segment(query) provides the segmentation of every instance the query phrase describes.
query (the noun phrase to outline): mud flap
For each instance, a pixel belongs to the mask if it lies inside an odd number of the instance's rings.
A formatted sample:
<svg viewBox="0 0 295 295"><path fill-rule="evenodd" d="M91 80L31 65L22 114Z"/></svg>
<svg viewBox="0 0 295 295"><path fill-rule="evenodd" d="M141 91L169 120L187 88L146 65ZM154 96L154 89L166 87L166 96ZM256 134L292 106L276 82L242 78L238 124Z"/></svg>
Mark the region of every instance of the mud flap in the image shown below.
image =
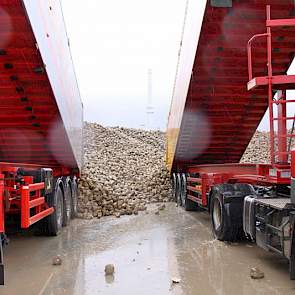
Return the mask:
<svg viewBox="0 0 295 295"><path fill-rule="evenodd" d="M289 266L290 278L291 280L295 280L295 212L291 212L290 215L290 224L292 229L291 238L291 248Z"/></svg>

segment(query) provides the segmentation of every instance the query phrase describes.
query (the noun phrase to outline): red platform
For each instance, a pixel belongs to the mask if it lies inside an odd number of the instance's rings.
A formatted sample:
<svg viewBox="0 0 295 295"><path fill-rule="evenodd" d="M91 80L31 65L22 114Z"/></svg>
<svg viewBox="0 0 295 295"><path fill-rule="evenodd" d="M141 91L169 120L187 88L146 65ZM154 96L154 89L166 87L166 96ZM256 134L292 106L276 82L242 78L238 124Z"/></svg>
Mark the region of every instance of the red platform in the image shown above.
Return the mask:
<svg viewBox="0 0 295 295"><path fill-rule="evenodd" d="M277 75L279 76L274 76L271 78L271 82L274 87L278 87L280 89L295 89L295 75L288 75L290 76L282 75ZM263 76L265 77L257 77L248 82L247 86L248 90L252 90L259 87L260 86L267 86L269 83L269 77L267 76Z"/></svg>

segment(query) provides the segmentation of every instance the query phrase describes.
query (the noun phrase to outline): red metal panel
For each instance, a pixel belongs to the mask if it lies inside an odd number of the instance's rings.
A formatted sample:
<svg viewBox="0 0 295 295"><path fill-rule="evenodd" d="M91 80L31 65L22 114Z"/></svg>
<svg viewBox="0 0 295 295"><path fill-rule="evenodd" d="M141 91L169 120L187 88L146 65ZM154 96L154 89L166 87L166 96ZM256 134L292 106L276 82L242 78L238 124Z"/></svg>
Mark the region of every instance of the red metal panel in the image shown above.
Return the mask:
<svg viewBox="0 0 295 295"><path fill-rule="evenodd" d="M274 168L270 165L264 164L221 164L215 165L196 165L188 167L187 172L199 177L188 177L187 180L188 184L187 189L190 196L189 198L199 203L201 202L202 206L207 206L207 195L210 191L212 186L225 183L245 183L259 185L270 186L276 184L290 185L290 172L289 165L283 165L279 168ZM293 155L293 163L295 157ZM192 196L195 192L196 196Z"/></svg>
<svg viewBox="0 0 295 295"><path fill-rule="evenodd" d="M45 199L44 197L40 197L40 198L35 199L29 202L29 207L30 209L43 204L45 203Z"/></svg>
<svg viewBox="0 0 295 295"><path fill-rule="evenodd" d="M67 39L61 14L59 0L47 1L25 1L26 9L22 0L0 0L0 162L7 162L36 164L53 167L77 168L81 163L79 156L75 156L73 149L77 150L76 141L80 141L80 148L81 144L82 105L79 99L78 113L76 100L77 88L72 66L67 60L71 60ZM36 40L37 30L33 32L32 25L43 33L45 29L43 21L48 17L60 18L55 23L59 27L50 28L51 38L45 36L50 44L41 44L40 35ZM61 66L57 68L52 67L48 60L48 56ZM63 54L58 54L54 51L50 51L50 47L58 48ZM43 17L42 22L33 17L33 13ZM58 83L50 79L49 74L58 77ZM34 11L30 10L32 5L40 5ZM45 16L44 7L49 10ZM71 143L69 136L75 138Z"/></svg>
<svg viewBox="0 0 295 295"><path fill-rule="evenodd" d="M54 208L47 208L49 209L44 210L37 214L31 217L30 217L29 221L29 225L31 225L44 218L47 216L51 215L54 212Z"/></svg>
<svg viewBox="0 0 295 295"><path fill-rule="evenodd" d="M49 208L45 203L45 197L40 197L41 191L45 186L44 182L40 183L32 183L21 187L21 228L27 228L34 223L53 213L54 209L53 207ZM31 216L30 208L36 208L34 216ZM30 177L24 177L26 182L30 183ZM30 192L35 192L35 195L32 197L30 196Z"/></svg>
<svg viewBox="0 0 295 295"><path fill-rule="evenodd" d="M266 26L270 27L274 27L289 26L295 26L295 19L281 19L279 20L267 20L266 22Z"/></svg>
<svg viewBox="0 0 295 295"><path fill-rule="evenodd" d="M283 152L287 150L287 139L286 135L287 129L287 124L286 120L278 120L278 134L282 135L278 138L278 151L279 155L278 158L278 162L281 164L287 164L288 162L288 156L287 154L283 154ZM281 118L285 118L286 116L286 104L278 104L278 117ZM286 100L286 91L280 91L278 94L278 99Z"/></svg>
<svg viewBox="0 0 295 295"><path fill-rule="evenodd" d="M295 75L291 75L287 76L283 75L279 75L277 76L273 76L271 80L272 80L272 84L278 86L276 87L280 87L280 89L289 87L290 88L295 88ZM247 85L248 90L252 90L260 86L264 86L268 85L268 80L269 80L267 76L263 77L256 77L249 81Z"/></svg>
<svg viewBox="0 0 295 295"><path fill-rule="evenodd" d="M29 189L30 193L32 191L40 190L45 188L45 184L43 183L33 183L35 184L31 184L29 185Z"/></svg>
<svg viewBox="0 0 295 295"><path fill-rule="evenodd" d="M69 41L65 28L61 4L61 0L44 0L40 1L22 0L23 2L42 58L43 63L46 64L46 73L49 80L52 91L66 132L64 136L68 138L73 153L79 167L81 167L83 158L82 153L82 139L83 117L82 105L73 65ZM63 155L56 160L63 162ZM57 153L56 158L60 155Z"/></svg>
<svg viewBox="0 0 295 295"><path fill-rule="evenodd" d="M202 179L200 178L191 177L187 177L187 182L190 182L201 183Z"/></svg>
<svg viewBox="0 0 295 295"><path fill-rule="evenodd" d="M195 192L201 193L203 192L199 189L195 187L189 186L187 186L187 190L189 190Z"/></svg>
<svg viewBox="0 0 295 295"><path fill-rule="evenodd" d="M239 174L249 174L253 175L258 174L259 165L253 164L217 164L213 165L201 165L188 167L188 172L191 173L217 173L222 174L226 173Z"/></svg>
<svg viewBox="0 0 295 295"><path fill-rule="evenodd" d="M29 190L29 186L25 186L27 187L22 187L21 198L21 227L24 228L28 228L30 225L30 220L29 222L30 216L30 212L29 203L30 199Z"/></svg>
<svg viewBox="0 0 295 295"><path fill-rule="evenodd" d="M196 202L197 203L201 205L203 205L202 200L201 198L198 198L189 194L187 195L188 199L189 199Z"/></svg>

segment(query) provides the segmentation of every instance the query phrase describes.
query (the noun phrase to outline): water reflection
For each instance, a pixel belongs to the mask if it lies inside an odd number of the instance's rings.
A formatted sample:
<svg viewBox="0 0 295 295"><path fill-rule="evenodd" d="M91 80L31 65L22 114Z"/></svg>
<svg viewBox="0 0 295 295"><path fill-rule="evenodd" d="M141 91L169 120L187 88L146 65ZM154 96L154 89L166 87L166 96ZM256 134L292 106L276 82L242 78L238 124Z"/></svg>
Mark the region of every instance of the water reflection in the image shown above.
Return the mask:
<svg viewBox="0 0 295 295"><path fill-rule="evenodd" d="M295 283L288 279L288 268L286 264L256 247L248 247L246 243L242 244L226 244L212 239L208 214L200 212L186 213L180 208L176 208L174 204L170 204L160 215L148 214L143 214L136 217L128 216L117 219L105 219L97 221L87 221L75 220L71 226L65 230L61 236L56 238L45 238L27 237L17 240L13 240L9 248L8 258L10 267L8 273L8 285L1 294L63 294L88 295L92 294L155 295L159 294L188 295L243 294L247 295L254 294L294 294ZM265 279L258 281L251 280L249 275L250 267L259 266L265 273ZM64 263L59 267L52 267L51 262L52 256L60 254ZM113 276L105 276L104 269L105 265L111 263L115 265L115 272ZM180 278L180 284L172 284L172 278ZM27 289L23 290L22 286L27 283Z"/></svg>

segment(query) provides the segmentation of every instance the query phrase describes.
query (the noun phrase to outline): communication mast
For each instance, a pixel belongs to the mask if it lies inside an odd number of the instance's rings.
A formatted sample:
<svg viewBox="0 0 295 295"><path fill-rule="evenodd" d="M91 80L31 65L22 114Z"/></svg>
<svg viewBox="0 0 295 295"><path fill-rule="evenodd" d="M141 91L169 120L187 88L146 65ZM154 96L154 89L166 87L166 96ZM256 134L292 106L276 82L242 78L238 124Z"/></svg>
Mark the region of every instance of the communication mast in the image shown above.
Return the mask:
<svg viewBox="0 0 295 295"><path fill-rule="evenodd" d="M149 130L151 129L152 116L154 113L154 108L152 104L152 69L148 69L148 92L147 99L146 116L146 129Z"/></svg>

